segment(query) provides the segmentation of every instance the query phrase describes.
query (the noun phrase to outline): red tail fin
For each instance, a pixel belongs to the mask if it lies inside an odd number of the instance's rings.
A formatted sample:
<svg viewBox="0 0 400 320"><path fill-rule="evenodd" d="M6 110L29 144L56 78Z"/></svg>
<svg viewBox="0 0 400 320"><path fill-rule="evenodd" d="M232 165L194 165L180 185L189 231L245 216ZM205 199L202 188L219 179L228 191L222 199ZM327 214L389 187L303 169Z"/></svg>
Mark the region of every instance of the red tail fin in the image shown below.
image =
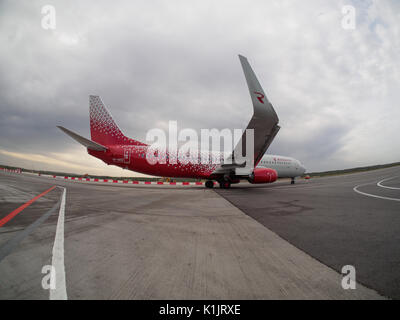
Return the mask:
<svg viewBox="0 0 400 320"><path fill-rule="evenodd" d="M146 144L140 142L129 138L124 135L121 131L117 125L101 100L99 96L90 96L90 121L91 139L103 145L134 145L145 146Z"/></svg>

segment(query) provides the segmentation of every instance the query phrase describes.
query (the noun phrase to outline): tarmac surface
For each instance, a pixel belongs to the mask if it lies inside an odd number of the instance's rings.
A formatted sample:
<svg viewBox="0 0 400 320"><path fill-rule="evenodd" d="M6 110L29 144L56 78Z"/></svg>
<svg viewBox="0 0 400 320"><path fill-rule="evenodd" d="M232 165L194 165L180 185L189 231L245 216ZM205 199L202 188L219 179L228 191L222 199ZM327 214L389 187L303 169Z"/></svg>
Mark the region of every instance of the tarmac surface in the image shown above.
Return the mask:
<svg viewBox="0 0 400 320"><path fill-rule="evenodd" d="M70 299L376 299L400 297L399 242L400 216L400 193L400 178L377 183L384 179L400 176L400 167L366 173L299 181L294 187L283 181L266 186L238 185L229 190L208 190L201 187L137 186L124 186L66 181L20 174L0 172L0 221L29 200L53 186L58 186L21 211L0 227L0 299L56 299L62 297ZM345 265L355 265L358 285L355 290L343 290L341 268ZM47 272L50 265L55 265L56 287L49 290ZM65 204L61 201L64 190L66 195ZM59 280L60 273L64 275L65 282Z"/></svg>
<svg viewBox="0 0 400 320"><path fill-rule="evenodd" d="M295 246L325 264L340 272L345 264L355 266L358 282L376 290L383 295L395 299L400 299L400 166L386 169L354 174L313 179L309 181L300 181L294 186L280 186L276 185L239 187L229 190L217 190L217 192L245 213Z"/></svg>

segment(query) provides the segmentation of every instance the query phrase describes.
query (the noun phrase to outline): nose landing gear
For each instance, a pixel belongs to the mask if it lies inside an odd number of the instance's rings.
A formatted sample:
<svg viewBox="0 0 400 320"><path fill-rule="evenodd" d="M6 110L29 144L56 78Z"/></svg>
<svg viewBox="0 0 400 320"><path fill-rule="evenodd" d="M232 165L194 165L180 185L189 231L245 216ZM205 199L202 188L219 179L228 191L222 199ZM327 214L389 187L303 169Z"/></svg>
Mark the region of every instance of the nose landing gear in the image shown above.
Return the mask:
<svg viewBox="0 0 400 320"><path fill-rule="evenodd" d="M291 184L294 185L295 183L295 179L293 176L291 179Z"/></svg>

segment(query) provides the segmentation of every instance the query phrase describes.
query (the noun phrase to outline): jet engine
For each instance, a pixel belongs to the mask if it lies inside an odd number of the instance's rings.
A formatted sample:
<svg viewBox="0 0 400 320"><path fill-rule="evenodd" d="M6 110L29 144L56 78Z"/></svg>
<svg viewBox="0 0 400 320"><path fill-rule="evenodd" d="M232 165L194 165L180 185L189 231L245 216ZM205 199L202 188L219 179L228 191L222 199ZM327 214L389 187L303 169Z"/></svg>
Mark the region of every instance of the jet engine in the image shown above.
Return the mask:
<svg viewBox="0 0 400 320"><path fill-rule="evenodd" d="M253 184L261 184L272 183L276 181L278 177L277 171L273 169L265 168L256 168L250 175L248 179L249 182Z"/></svg>

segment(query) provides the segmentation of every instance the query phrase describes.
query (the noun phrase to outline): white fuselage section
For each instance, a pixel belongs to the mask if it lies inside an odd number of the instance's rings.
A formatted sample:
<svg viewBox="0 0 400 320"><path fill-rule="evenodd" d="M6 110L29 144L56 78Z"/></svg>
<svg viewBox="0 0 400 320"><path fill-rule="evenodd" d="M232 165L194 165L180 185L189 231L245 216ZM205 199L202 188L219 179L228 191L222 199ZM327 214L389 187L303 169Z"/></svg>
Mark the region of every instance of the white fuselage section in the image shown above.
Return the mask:
<svg viewBox="0 0 400 320"><path fill-rule="evenodd" d="M306 170L299 160L290 157L275 155L264 155L263 157L257 166L257 168L268 168L276 170L279 178L291 178L301 176L304 174Z"/></svg>

